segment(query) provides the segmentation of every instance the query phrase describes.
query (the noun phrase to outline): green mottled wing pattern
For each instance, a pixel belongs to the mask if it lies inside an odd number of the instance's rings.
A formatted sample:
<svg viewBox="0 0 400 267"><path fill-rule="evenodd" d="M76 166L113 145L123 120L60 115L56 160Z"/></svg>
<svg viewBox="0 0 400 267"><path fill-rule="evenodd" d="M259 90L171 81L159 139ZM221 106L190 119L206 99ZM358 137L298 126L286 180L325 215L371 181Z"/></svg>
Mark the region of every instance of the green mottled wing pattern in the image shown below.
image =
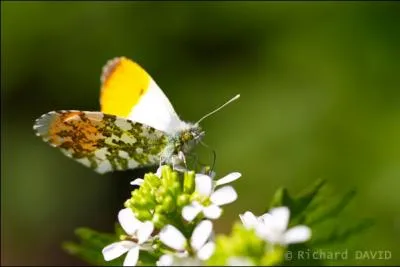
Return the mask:
<svg viewBox="0 0 400 267"><path fill-rule="evenodd" d="M73 111L53 111L45 114L36 120L34 127L37 135L41 137L52 146L60 148L63 153L84 165L93 169L99 173L104 173L117 170L124 170L159 164L162 155L164 150L168 144L168 136L163 132L146 125L112 115L105 114L100 112L80 111Z"/></svg>

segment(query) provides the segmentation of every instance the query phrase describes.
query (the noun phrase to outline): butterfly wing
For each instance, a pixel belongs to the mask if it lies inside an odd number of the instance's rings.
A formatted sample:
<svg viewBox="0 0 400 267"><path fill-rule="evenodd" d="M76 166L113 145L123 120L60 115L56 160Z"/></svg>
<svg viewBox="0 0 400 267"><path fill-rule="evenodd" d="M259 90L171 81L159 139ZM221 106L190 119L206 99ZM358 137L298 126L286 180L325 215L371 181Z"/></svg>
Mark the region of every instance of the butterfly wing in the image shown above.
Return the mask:
<svg viewBox="0 0 400 267"><path fill-rule="evenodd" d="M162 132L146 125L115 116L100 112L78 111L53 111L43 115L37 119L34 125L34 129L37 135L41 137L52 146L60 148L67 156L72 158L84 165L93 169L99 173L105 173L110 171L132 169L151 165L158 164L163 151L167 145L168 141L168 137Z"/></svg>
<svg viewBox="0 0 400 267"><path fill-rule="evenodd" d="M122 118L126 118L132 121L142 123L169 134L174 134L185 127L186 123L181 121L170 102L163 92L147 72L136 63L124 57L119 57L109 61L104 67L101 79L100 105L102 113L116 115Z"/></svg>

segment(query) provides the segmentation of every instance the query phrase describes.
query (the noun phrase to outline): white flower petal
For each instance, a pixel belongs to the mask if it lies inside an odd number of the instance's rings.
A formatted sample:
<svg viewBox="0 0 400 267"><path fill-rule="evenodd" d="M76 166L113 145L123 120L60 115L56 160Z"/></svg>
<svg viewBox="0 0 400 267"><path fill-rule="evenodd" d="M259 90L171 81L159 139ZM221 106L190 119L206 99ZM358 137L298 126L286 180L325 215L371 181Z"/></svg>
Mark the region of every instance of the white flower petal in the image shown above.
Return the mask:
<svg viewBox="0 0 400 267"><path fill-rule="evenodd" d="M139 248L137 245L129 250L123 263L123 266L136 266L139 256Z"/></svg>
<svg viewBox="0 0 400 267"><path fill-rule="evenodd" d="M192 204L185 206L182 210L182 217L187 221L191 222L198 214L202 210L202 206L197 203L198 202L193 202Z"/></svg>
<svg viewBox="0 0 400 267"><path fill-rule="evenodd" d="M121 242L116 242L109 245L103 248L102 253L105 260L105 261L109 261L115 259L119 257L123 254L127 252L128 250L136 245L134 242L128 241L119 241Z"/></svg>
<svg viewBox="0 0 400 267"><path fill-rule="evenodd" d="M286 230L288 226L290 213L289 209L286 207L277 207L279 208L274 208L269 211L269 213L271 217L266 216L262 216L266 224L267 223L271 223L273 228L277 230L282 232ZM268 218L272 219L268 222Z"/></svg>
<svg viewBox="0 0 400 267"><path fill-rule="evenodd" d="M302 225L298 225L300 226L296 226L288 230L284 235L284 240L285 244L289 244L305 242L311 238L311 230L309 227Z"/></svg>
<svg viewBox="0 0 400 267"><path fill-rule="evenodd" d="M154 225L151 221L147 221L142 224L142 226L138 229L137 233L138 243L141 244L147 241L150 237L154 229Z"/></svg>
<svg viewBox="0 0 400 267"><path fill-rule="evenodd" d="M209 176L202 174L196 174L195 179L195 191L199 193L200 195L209 197L212 192L213 187L212 180Z"/></svg>
<svg viewBox="0 0 400 267"><path fill-rule="evenodd" d="M157 266L172 266L174 262L173 257L173 256L168 254L168 255L166 254L164 255L162 255L157 262L156 261Z"/></svg>
<svg viewBox="0 0 400 267"><path fill-rule="evenodd" d="M272 244L277 244L277 243L281 244L284 243L283 237L284 233L285 232L278 231L275 229L271 227L269 227L263 224L257 224L255 230L256 230L256 234L262 239Z"/></svg>
<svg viewBox="0 0 400 267"><path fill-rule="evenodd" d="M186 239L183 235L178 229L171 225L166 225L161 231L159 235L161 242L162 242L166 245L176 250L183 250L185 247L186 243Z"/></svg>
<svg viewBox="0 0 400 267"><path fill-rule="evenodd" d="M222 185L225 184L230 183L240 178L241 176L241 174L237 172L232 172L234 173L231 173L220 179L216 181L216 186Z"/></svg>
<svg viewBox="0 0 400 267"><path fill-rule="evenodd" d="M197 251L204 245L211 235L213 226L211 221L207 220L202 220L196 227L193 232L190 240L192 248L193 248Z"/></svg>
<svg viewBox="0 0 400 267"><path fill-rule="evenodd" d="M240 214L239 216L244 226L248 229L255 228L259 222L259 221L255 215L251 212L250 211L246 211L244 214Z"/></svg>
<svg viewBox="0 0 400 267"><path fill-rule="evenodd" d="M221 216L222 212L222 210L219 206L212 204L208 206L203 208L203 213L206 218L211 219L217 219Z"/></svg>
<svg viewBox="0 0 400 267"><path fill-rule="evenodd" d="M259 222L256 226L256 231L263 236L268 238L269 239L268 237L270 237L274 240L277 238L271 236L276 236L278 235L281 236L286 230L286 228L283 228L279 223L271 214L267 213L265 214L264 214L258 218Z"/></svg>
<svg viewBox="0 0 400 267"><path fill-rule="evenodd" d="M219 206L222 205L228 204L235 201L237 198L237 194L233 187L231 186L225 186L215 191L210 197L211 202Z"/></svg>
<svg viewBox="0 0 400 267"><path fill-rule="evenodd" d="M261 238L267 241L272 244L280 243L278 244L284 243L283 238L284 234L286 230L279 219L278 220L272 215L268 213L267 213L259 217L258 218L258 222L255 226L256 234Z"/></svg>
<svg viewBox="0 0 400 267"><path fill-rule="evenodd" d="M270 220L270 217L272 217L271 214L267 213L266 213L262 215L257 218L263 222L266 220Z"/></svg>
<svg viewBox="0 0 400 267"><path fill-rule="evenodd" d="M197 253L197 257L201 260L208 260L213 254L215 250L215 243L213 242L207 242Z"/></svg>
<svg viewBox="0 0 400 267"><path fill-rule="evenodd" d="M129 183L132 185L134 185L141 186L143 184L144 180L145 179L138 178L133 181Z"/></svg>
<svg viewBox="0 0 400 267"><path fill-rule="evenodd" d="M127 234L132 235L136 232L139 227L141 226L142 222L141 222L136 218L134 214L130 208L125 208L120 211L118 215L118 219L120 224Z"/></svg>

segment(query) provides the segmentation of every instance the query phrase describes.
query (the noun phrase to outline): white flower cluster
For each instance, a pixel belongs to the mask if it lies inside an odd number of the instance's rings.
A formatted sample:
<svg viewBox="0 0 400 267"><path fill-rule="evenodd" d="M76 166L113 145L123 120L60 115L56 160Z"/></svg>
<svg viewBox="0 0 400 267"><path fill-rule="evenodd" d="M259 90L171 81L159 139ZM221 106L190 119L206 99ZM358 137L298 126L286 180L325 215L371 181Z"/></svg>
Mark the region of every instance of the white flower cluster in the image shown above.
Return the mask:
<svg viewBox="0 0 400 267"><path fill-rule="evenodd" d="M234 181L241 177L240 173L234 172L216 181L207 175L199 173L195 175L195 188L194 197L189 205L183 207L181 216L188 222L192 222L198 215L202 213L206 219L200 221L194 229L190 241L186 239L179 229L172 225L165 225L158 234L153 235L154 225L151 221L142 222L137 219L131 209L127 208L120 211L118 215L118 219L121 226L127 234L124 240L110 244L104 248L102 252L105 260L108 261L115 259L127 253L123 266L135 266L138 262L140 249L150 251L154 249L153 242L157 239L172 250L160 257L157 263L158 266L187 265L199 265L213 254L215 247L213 240L213 225L210 219L216 219L220 217L222 213L222 206L234 202L237 198L237 194L233 187L225 185ZM133 185L141 186L145 181L139 178L130 183ZM159 168L155 174L161 179L161 168ZM226 186L216 189L222 185Z"/></svg>
<svg viewBox="0 0 400 267"><path fill-rule="evenodd" d="M153 252L157 250L157 255L163 254L156 261L157 266L200 266L213 255L215 248L213 226L212 220L219 218L223 212L221 206L234 202L237 198L237 194L234 188L227 184L241 178L241 173L234 172L216 181L206 174L195 174L195 189L188 204L180 209L181 213L176 215L183 217L182 224L194 224L192 229L190 238L185 237L188 228L183 229L186 226L168 224L157 230L152 221L140 221L130 208L122 209L117 216L121 226L126 233L119 241L106 246L102 251L104 259L108 261L115 259L126 253L123 266L136 266L139 262L140 251ZM254 229L257 235L268 243L284 246L289 244L307 241L311 235L311 230L306 226L296 226L287 230L290 212L287 207L273 208L270 212L257 217L248 211L239 216L244 226L249 229ZM227 264L234 265L246 263L245 259L232 257ZM144 183L144 179L137 179L132 184L140 186ZM155 174L161 179L161 170ZM160 244L165 248L160 251ZM181 232L186 229L186 233Z"/></svg>
<svg viewBox="0 0 400 267"><path fill-rule="evenodd" d="M184 207L182 211L182 215L184 219L188 221L192 221L198 214L202 212L205 217L209 219L217 219L221 216L222 210L221 206L234 202L237 198L237 194L232 186L224 186L216 190L216 188L234 181L241 177L241 173L234 172L214 182L210 176L202 174L196 174L195 181L195 191L198 195L195 201L194 199L191 204Z"/></svg>
<svg viewBox="0 0 400 267"><path fill-rule="evenodd" d="M175 253L166 254L160 257L159 261L157 261L157 266L172 266L174 265L179 266L188 261L195 264L193 265L201 265L202 261L209 259L213 254L215 247L214 243L211 239L213 231L213 226L211 220L203 220L195 227L189 242L178 229L171 225L165 226L160 233L160 240L169 247L175 250ZM195 257L190 256L187 249L189 245L193 252Z"/></svg>
<svg viewBox="0 0 400 267"><path fill-rule="evenodd" d="M311 235L311 229L304 225L299 225L287 230L289 221L290 213L289 209L286 207L279 207L271 209L269 212L257 217L255 216L252 212L248 211L243 214L239 215L242 222L245 227L249 229L254 229L259 237L264 240L273 245L278 244L284 246L295 243L299 243L304 242L310 239Z"/></svg>
<svg viewBox="0 0 400 267"><path fill-rule="evenodd" d="M153 223L149 221L143 222L139 221L134 215L130 208L125 208L119 212L118 217L119 222L121 226L129 237L125 240L113 243L105 247L102 252L105 260L109 261L119 257L125 253L128 252L123 265L126 266L134 266L137 264L140 250L152 250L152 241L151 234L153 233L154 227Z"/></svg>

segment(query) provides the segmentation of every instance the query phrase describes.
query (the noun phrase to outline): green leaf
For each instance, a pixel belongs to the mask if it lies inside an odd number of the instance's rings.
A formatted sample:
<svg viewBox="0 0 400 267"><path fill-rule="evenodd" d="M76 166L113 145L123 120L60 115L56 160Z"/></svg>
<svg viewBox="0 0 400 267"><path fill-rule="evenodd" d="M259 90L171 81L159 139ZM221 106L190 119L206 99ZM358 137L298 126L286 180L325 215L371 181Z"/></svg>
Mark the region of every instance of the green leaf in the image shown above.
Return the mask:
<svg viewBox="0 0 400 267"><path fill-rule="evenodd" d="M316 212L312 214L308 214L308 219L307 217L306 223L307 225L312 226L323 222L327 220L332 218L336 218L348 205L355 196L356 194L356 190L352 189L345 194L334 204L329 207L324 205L322 209L321 208L319 212Z"/></svg>
<svg viewBox="0 0 400 267"><path fill-rule="evenodd" d="M100 233L88 228L77 228L75 233L79 239L80 243L74 242L64 242L62 245L64 250L70 254L76 256L80 258L84 261L92 265L101 266L113 266L122 264L122 258L107 262L104 259L102 253L102 249L106 246L118 240L118 239L115 235L104 233Z"/></svg>
<svg viewBox="0 0 400 267"><path fill-rule="evenodd" d="M356 196L356 190L352 189L341 195L328 195L325 185L325 180L319 179L307 190L298 196L292 197L285 188L280 188L275 194L270 207L286 206L291 210L289 227L301 224L304 224L312 228L313 235L311 240L308 243L300 245L292 245L288 251L294 255L307 249L306 245L314 246L329 245L346 242L351 237L364 231L373 225L372 219L365 219L355 223L351 227L340 222L339 216L342 212ZM283 265L310 265L314 264L319 265L323 262L307 259L299 261L287 261ZM315 226L325 223L319 231ZM335 225L334 230L328 225Z"/></svg>
<svg viewBox="0 0 400 267"><path fill-rule="evenodd" d="M285 206L289 207L290 209L293 205L293 201L288 192L286 188L279 188L274 195L272 200L270 206L265 212L268 212L269 209L274 207Z"/></svg>
<svg viewBox="0 0 400 267"><path fill-rule="evenodd" d="M281 188L277 190L270 205L270 208L282 206L285 206L289 208L291 213L291 222L302 223L305 219L306 211L307 209L307 213L313 210L310 206L311 202L315 199L324 185L326 180L318 179L311 188L307 190L303 193L296 197L291 197L286 188Z"/></svg>
<svg viewBox="0 0 400 267"><path fill-rule="evenodd" d="M318 194L324 185L326 180L320 179L315 182L315 183L312 187L299 196L294 199L294 206L292 210L291 208L291 215L292 219L296 218L298 216L308 208L310 204L315 198Z"/></svg>
<svg viewBox="0 0 400 267"><path fill-rule="evenodd" d="M363 232L374 225L374 221L369 218L367 218L362 220L353 226L343 230L344 227L341 225L339 230L339 227L335 227L326 237L316 239L312 241L312 245L315 246L330 245L338 243L342 243L346 242L349 238L357 234L359 234Z"/></svg>

